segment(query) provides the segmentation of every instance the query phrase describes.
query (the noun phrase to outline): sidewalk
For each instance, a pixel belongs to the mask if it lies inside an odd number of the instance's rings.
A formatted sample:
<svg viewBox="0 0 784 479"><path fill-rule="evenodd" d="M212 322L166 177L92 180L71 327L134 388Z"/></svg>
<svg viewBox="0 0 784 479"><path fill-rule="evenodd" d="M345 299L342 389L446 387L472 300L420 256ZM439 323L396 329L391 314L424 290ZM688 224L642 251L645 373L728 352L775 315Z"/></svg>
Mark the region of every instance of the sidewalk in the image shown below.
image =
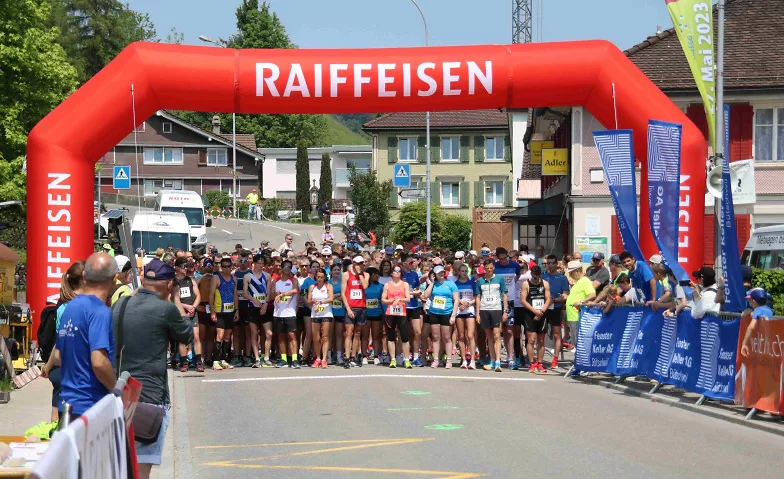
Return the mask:
<svg viewBox="0 0 784 479"><path fill-rule="evenodd" d="M21 436L30 427L43 421L49 421L51 414L52 385L48 379L39 377L21 388L12 391L9 403L0 405L0 435L8 435Z"/></svg>

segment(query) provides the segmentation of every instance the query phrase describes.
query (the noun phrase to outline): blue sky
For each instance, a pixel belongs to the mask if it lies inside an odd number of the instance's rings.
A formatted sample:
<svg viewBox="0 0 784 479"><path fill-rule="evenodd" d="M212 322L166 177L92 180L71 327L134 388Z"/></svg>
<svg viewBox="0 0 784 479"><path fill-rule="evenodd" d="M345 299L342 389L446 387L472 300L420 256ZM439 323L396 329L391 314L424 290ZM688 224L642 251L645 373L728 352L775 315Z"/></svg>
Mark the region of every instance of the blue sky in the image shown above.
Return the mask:
<svg viewBox="0 0 784 479"><path fill-rule="evenodd" d="M424 29L419 14L410 0L270 0L270 4L281 19L293 42L302 48L356 48L420 46L424 44ZM534 7L544 4L540 12L534 12L534 40L541 36L543 41L555 41L589 39L608 39L622 49L628 48L655 33L658 24L664 29L672 26L664 0L533 0ZM512 0L418 0L428 22L430 45L509 44L512 37ZM127 0L132 9L150 14L160 38L164 38L172 27L183 33L185 44L203 44L198 39L199 35L227 38L236 31L235 11L241 0ZM541 12L541 31L536 30Z"/></svg>

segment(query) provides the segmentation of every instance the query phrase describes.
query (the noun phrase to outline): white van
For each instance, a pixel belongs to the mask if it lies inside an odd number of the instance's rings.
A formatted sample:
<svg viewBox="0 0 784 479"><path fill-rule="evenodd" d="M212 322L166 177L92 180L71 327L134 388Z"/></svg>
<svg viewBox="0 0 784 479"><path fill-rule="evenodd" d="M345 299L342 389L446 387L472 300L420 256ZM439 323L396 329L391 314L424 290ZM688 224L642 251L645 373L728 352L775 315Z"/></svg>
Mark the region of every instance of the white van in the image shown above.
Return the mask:
<svg viewBox="0 0 784 479"><path fill-rule="evenodd" d="M767 270L778 268L784 268L784 225L773 226L756 228L754 231L745 248L741 259L741 263L760 269Z"/></svg>
<svg viewBox="0 0 784 479"><path fill-rule="evenodd" d="M212 220L207 218L205 222L204 205L201 197L197 192L186 190L159 190L154 208L155 211L172 212L184 213L187 218L190 228L190 239L191 243L195 249L199 249L206 250L207 242L206 228L212 226Z"/></svg>
<svg viewBox="0 0 784 479"><path fill-rule="evenodd" d="M134 251L141 247L149 255L154 255L157 248L165 249L171 244L175 250L180 249L190 251L192 247L190 233L190 227L186 215L182 213L151 211L138 211L132 220L131 229L132 242Z"/></svg>

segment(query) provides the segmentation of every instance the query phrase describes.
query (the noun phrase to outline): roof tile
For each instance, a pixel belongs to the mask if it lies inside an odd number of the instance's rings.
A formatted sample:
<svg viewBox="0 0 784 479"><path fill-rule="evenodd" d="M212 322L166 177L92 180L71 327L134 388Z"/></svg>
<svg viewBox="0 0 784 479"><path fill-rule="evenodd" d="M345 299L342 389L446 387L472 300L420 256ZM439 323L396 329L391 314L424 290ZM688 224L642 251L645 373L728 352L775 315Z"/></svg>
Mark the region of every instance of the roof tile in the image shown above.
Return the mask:
<svg viewBox="0 0 784 479"><path fill-rule="evenodd" d="M508 128L508 115L505 111L493 110L456 110L454 111L439 111L430 113L430 128L436 128ZM364 128L370 130L379 129L412 128L423 129L426 125L426 112L397 112L385 114L364 124Z"/></svg>

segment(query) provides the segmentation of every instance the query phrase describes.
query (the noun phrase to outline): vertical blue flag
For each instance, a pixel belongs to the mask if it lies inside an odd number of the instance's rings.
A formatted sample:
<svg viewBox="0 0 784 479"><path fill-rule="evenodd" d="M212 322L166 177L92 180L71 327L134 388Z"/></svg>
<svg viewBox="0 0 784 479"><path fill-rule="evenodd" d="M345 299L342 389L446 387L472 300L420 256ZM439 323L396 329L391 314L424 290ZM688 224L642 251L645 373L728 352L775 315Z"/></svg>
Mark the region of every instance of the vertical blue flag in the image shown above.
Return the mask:
<svg viewBox="0 0 784 479"><path fill-rule="evenodd" d="M681 145L682 125L649 119L648 136L648 185L649 193L650 225L655 241L667 264L672 270L678 280L688 280L689 276L678 262L678 235L680 179Z"/></svg>
<svg viewBox="0 0 784 479"><path fill-rule="evenodd" d="M745 306L745 302L736 226L732 193L733 186L730 175L729 156L729 128L730 106L725 104L723 113L724 117L724 139L725 151L722 163L722 195L720 203L720 238L722 273L724 281L725 303L725 311L732 312L741 312Z"/></svg>
<svg viewBox="0 0 784 479"><path fill-rule="evenodd" d="M611 130L609 131L597 131L593 133L611 195L625 249L633 254L638 261L645 260L639 245L638 234L636 181L634 165L632 130Z"/></svg>

